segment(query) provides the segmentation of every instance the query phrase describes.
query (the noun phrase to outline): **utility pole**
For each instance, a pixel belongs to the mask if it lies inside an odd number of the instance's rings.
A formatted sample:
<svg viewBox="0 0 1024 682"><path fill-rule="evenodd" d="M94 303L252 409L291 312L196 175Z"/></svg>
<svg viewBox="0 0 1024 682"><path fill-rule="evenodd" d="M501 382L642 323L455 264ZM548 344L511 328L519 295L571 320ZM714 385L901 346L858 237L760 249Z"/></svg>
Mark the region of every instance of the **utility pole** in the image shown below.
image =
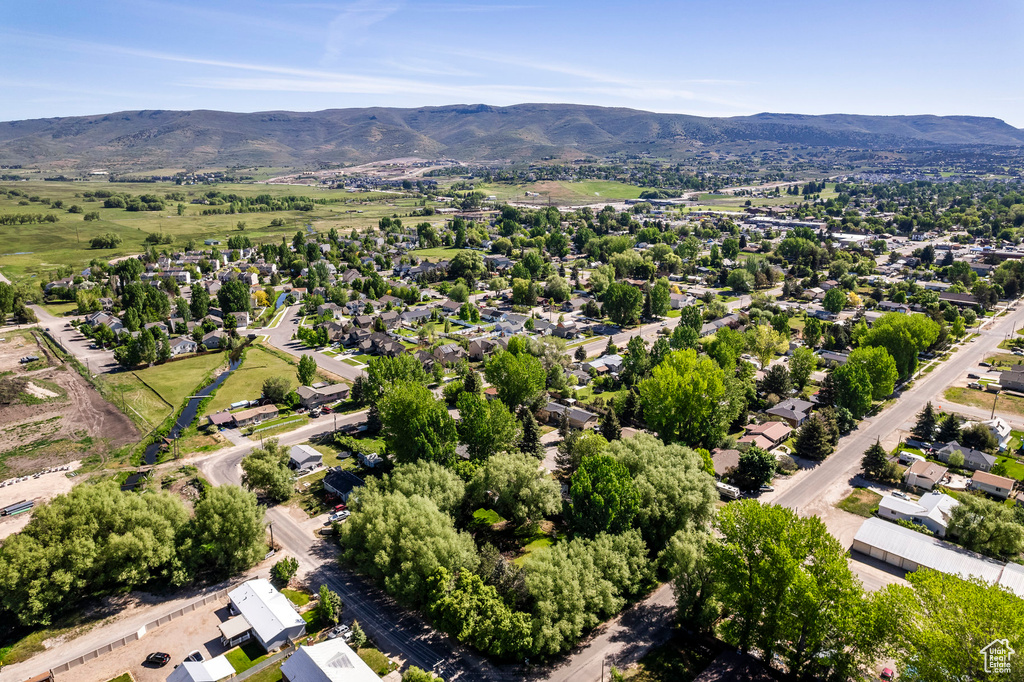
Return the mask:
<svg viewBox="0 0 1024 682"><path fill-rule="evenodd" d="M271 536L271 550L275 549L274 548L273 527L273 523L269 524L269 528Z"/></svg>
<svg viewBox="0 0 1024 682"><path fill-rule="evenodd" d="M990 417L990 419L994 419L994 415L998 398L998 394L997 392L994 396L992 411L992 413Z"/></svg>

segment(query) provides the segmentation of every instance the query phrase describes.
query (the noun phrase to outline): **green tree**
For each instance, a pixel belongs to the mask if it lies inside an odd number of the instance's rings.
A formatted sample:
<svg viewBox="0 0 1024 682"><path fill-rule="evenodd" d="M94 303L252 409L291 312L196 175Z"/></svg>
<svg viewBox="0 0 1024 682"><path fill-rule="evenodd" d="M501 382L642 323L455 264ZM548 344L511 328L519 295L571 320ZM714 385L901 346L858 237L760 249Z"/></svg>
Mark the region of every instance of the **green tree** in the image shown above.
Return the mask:
<svg viewBox="0 0 1024 682"><path fill-rule="evenodd" d="M362 399L365 403L374 404L382 397L387 389L400 382L409 382L426 384L427 376L422 364L412 355L404 354L394 357L375 357L370 359L366 371L366 379L362 389Z"/></svg>
<svg viewBox="0 0 1024 682"><path fill-rule="evenodd" d="M421 459L446 464L453 459L458 438L456 425L443 402L435 398L431 391L420 383L400 382L390 386L378 404L383 437L388 450L399 463L413 462Z"/></svg>
<svg viewBox="0 0 1024 682"><path fill-rule="evenodd" d="M621 427L617 416L614 410L610 410L601 418L601 435L609 442L621 439Z"/></svg>
<svg viewBox="0 0 1024 682"><path fill-rule="evenodd" d="M881 347L866 347L856 349L850 353L847 364L861 364L867 372L872 386L872 398L876 400L882 400L892 394L898 374L895 362L886 349Z"/></svg>
<svg viewBox="0 0 1024 682"><path fill-rule="evenodd" d="M467 487L467 498L472 508L481 507L490 508L517 526L530 522L536 522L559 511L561 499L560 488L557 482L538 468L536 459L523 453L507 453L493 456L479 469Z"/></svg>
<svg viewBox="0 0 1024 682"><path fill-rule="evenodd" d="M540 427L532 412L525 406L519 409L518 417L522 425L522 437L518 448L523 452L540 459L544 457L545 449L540 440L541 436Z"/></svg>
<svg viewBox="0 0 1024 682"><path fill-rule="evenodd" d="M209 295L205 288L200 284L195 284L191 290L191 298L190 307L192 319L196 321L200 320L208 314L210 299Z"/></svg>
<svg viewBox="0 0 1024 682"><path fill-rule="evenodd" d="M738 487L742 490L756 490L762 485L769 483L774 476L776 469L776 460L774 455L758 447L751 447L740 454L738 467L732 478Z"/></svg>
<svg viewBox="0 0 1024 682"><path fill-rule="evenodd" d="M286 586L297 571L298 567L298 561L293 557L285 557L275 563L271 570L272 577L279 583Z"/></svg>
<svg viewBox="0 0 1024 682"><path fill-rule="evenodd" d="M995 452L998 448L999 444L997 439L987 425L977 422L962 430L960 441L965 446L981 451L990 452Z"/></svg>
<svg viewBox="0 0 1024 682"><path fill-rule="evenodd" d="M519 442L521 426L502 401L487 401L478 394L463 392L456 401L461 416L458 425L459 440L466 445L471 458L476 460L485 459L499 452L509 450Z"/></svg>
<svg viewBox="0 0 1024 682"><path fill-rule="evenodd" d="M770 366L764 374L763 379L759 382L758 389L763 395L775 395L781 398L787 397L791 390L791 382L790 373L785 365L779 364Z"/></svg>
<svg viewBox="0 0 1024 682"><path fill-rule="evenodd" d="M224 314L239 312L249 312L251 308L250 301L250 293L249 286L240 280L235 279L227 282L218 290L217 295L219 306Z"/></svg>
<svg viewBox="0 0 1024 682"><path fill-rule="evenodd" d="M933 407L931 401L928 401L926 405L918 415L916 423L912 431L915 438L928 442L931 442L935 435L937 424L937 418Z"/></svg>
<svg viewBox="0 0 1024 682"><path fill-rule="evenodd" d="M604 294L602 312L609 317L612 323L621 326L628 326L636 323L639 319L643 303L643 295L639 288L627 284L615 282L609 285Z"/></svg>
<svg viewBox="0 0 1024 682"><path fill-rule="evenodd" d="M809 417L799 429L795 444L795 453L802 458L818 461L824 461L834 450L834 445L831 441L829 430L824 418L819 414L814 414Z"/></svg>
<svg viewBox="0 0 1024 682"><path fill-rule="evenodd" d="M332 626L337 624L341 617L343 605L341 597L335 592L329 589L327 585L321 585L319 592L319 599L314 609L316 620L321 624L325 626Z"/></svg>
<svg viewBox="0 0 1024 682"><path fill-rule="evenodd" d="M499 399L512 411L520 405L529 404L541 394L546 384L546 374L540 360L526 353L515 353L507 351L499 351L487 361L484 372L487 381L496 388Z"/></svg>
<svg viewBox="0 0 1024 682"><path fill-rule="evenodd" d="M706 471L703 456L690 448L677 444L666 445L651 434L641 433L632 438L612 442L605 451L626 468L639 496L639 504L635 521L651 551L659 551L677 531L686 527L702 527L710 521L719 498L712 475Z"/></svg>
<svg viewBox="0 0 1024 682"><path fill-rule="evenodd" d="M410 666L402 675L401 682L445 682L440 678L434 676L432 672L426 671L415 666Z"/></svg>
<svg viewBox="0 0 1024 682"><path fill-rule="evenodd" d="M876 320L869 331L862 339L862 346L882 347L886 349L895 362L899 377L904 379L912 375L916 370L918 362L918 355L932 345L939 337L940 326L925 315L907 315L899 313L886 313Z"/></svg>
<svg viewBox="0 0 1024 682"><path fill-rule="evenodd" d="M711 535L703 530L688 528L676 533L671 539L663 555L663 562L668 568L676 602L679 619L703 633L709 633L721 618L722 606L717 594L719 588L716 567L711 560L712 553L710 546L714 541Z"/></svg>
<svg viewBox="0 0 1024 682"><path fill-rule="evenodd" d="M611 455L598 455L584 458L572 478L570 488L572 507L570 515L572 526L580 533L591 536L601 532L620 533L630 528L639 506L639 495L626 467Z"/></svg>
<svg viewBox="0 0 1024 682"><path fill-rule="evenodd" d="M661 278L651 289L650 293L652 310L653 315L657 317L665 317L670 310L671 300L671 291L667 279Z"/></svg>
<svg viewBox="0 0 1024 682"><path fill-rule="evenodd" d="M317 369L317 364L314 358L309 355L303 354L300 358L298 365L297 374L299 384L303 386L311 386L315 381Z"/></svg>
<svg viewBox="0 0 1024 682"><path fill-rule="evenodd" d="M866 475L877 480L884 480L888 470L889 461L888 455L877 439L876 443L870 446L865 452L862 459L862 467Z"/></svg>
<svg viewBox="0 0 1024 682"><path fill-rule="evenodd" d="M787 338L767 324L754 325L747 333L746 337L749 350L759 361L762 368L766 368L775 355L785 352L788 346Z"/></svg>
<svg viewBox="0 0 1024 682"><path fill-rule="evenodd" d="M896 650L901 679L917 682L929 682L933 680L986 680L1015 679L1014 675L987 673L984 668L984 657L979 653L995 639L1007 639L1010 647L1016 651L1024 650L1024 600L998 585L976 578L968 580L922 567L906 576L911 586L889 585L883 593L889 611L900 616L893 643ZM1015 658L1012 670L1017 670Z"/></svg>
<svg viewBox="0 0 1024 682"><path fill-rule="evenodd" d="M837 315L844 309L847 303L847 297L843 290L837 287L833 287L826 292L822 305L825 310Z"/></svg>
<svg viewBox="0 0 1024 682"><path fill-rule="evenodd" d="M449 469L435 462L421 460L416 462L397 465L390 475L386 475L382 480L382 489L387 492L398 492L408 497L418 495L433 501L440 511L452 515L456 513L462 505L465 491L465 485L460 477ZM367 490L377 489L376 479L367 479Z"/></svg>
<svg viewBox="0 0 1024 682"><path fill-rule="evenodd" d="M248 568L263 558L267 550L263 508L259 506L255 495L236 486L227 485L208 488L204 497L196 504L193 522L193 543L197 550L197 565L209 569L216 575L231 575Z"/></svg>
<svg viewBox="0 0 1024 682"><path fill-rule="evenodd" d="M734 293L742 294L750 292L754 286L754 277L745 268L739 268L731 271L726 280L726 286L730 288Z"/></svg>
<svg viewBox="0 0 1024 682"><path fill-rule="evenodd" d="M256 448L240 462L243 471L242 484L248 489L266 497L275 502L283 502L289 500L294 491L292 472L288 467L289 457L288 449L280 445L278 439L271 439L261 448Z"/></svg>
<svg viewBox="0 0 1024 682"><path fill-rule="evenodd" d="M835 406L847 408L855 419L860 419L870 410L872 402L872 386L871 377L863 364L851 362L838 366L830 371L835 388Z"/></svg>
<svg viewBox="0 0 1024 682"><path fill-rule="evenodd" d="M1024 526L1017 522L1013 509L997 502L980 496L967 495L960 498L960 504L954 508L947 529L947 534L968 549L1001 558L1010 558L1018 556L1024 549Z"/></svg>
<svg viewBox="0 0 1024 682"><path fill-rule="evenodd" d="M367 491L361 493L350 518L341 528L342 564L352 566L376 580L403 604L417 607L428 602L430 590L429 580L441 566L453 573L461 568L474 569L478 561L472 537L456 530L450 517L439 510L433 502L419 495L408 497L398 492L384 493Z"/></svg>
<svg viewBox="0 0 1024 682"><path fill-rule="evenodd" d="M727 379L724 370L707 356L698 356L694 349L671 352L664 359L639 386L639 394L645 420L666 443L679 441L691 446L716 447L725 434L728 426L738 415L740 403L731 379Z"/></svg>
<svg viewBox="0 0 1024 682"><path fill-rule="evenodd" d="M952 413L948 413L941 422L936 439L938 442L946 443L955 441L959 442L962 436L959 421L956 415Z"/></svg>
<svg viewBox="0 0 1024 682"><path fill-rule="evenodd" d="M547 279L545 292L547 297L556 302L560 303L568 299L571 293L571 289L565 279L556 274L552 274Z"/></svg>
<svg viewBox="0 0 1024 682"><path fill-rule="evenodd" d="M818 346L822 336L822 329L821 324L818 319L811 317L807 317L805 321L805 326L802 334L803 338L806 343L808 348L813 348Z"/></svg>
<svg viewBox="0 0 1024 682"><path fill-rule="evenodd" d="M262 393L263 397L276 404L283 404L287 395L291 392L292 388L291 384L287 377L283 376L273 376L267 378L264 382L262 388Z"/></svg>
<svg viewBox="0 0 1024 682"><path fill-rule="evenodd" d="M350 637L349 642L352 648L357 651L365 646L368 638L358 621L354 620L351 627ZM416 668L410 668L410 671L414 669ZM403 682L405 679L403 675Z"/></svg>

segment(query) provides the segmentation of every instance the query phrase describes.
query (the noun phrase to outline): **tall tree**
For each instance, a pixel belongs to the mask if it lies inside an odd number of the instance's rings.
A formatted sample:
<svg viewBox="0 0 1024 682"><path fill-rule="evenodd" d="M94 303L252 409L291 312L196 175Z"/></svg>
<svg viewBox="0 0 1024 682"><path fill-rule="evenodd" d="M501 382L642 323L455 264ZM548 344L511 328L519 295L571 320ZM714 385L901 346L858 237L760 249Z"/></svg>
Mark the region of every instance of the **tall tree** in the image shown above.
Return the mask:
<svg viewBox="0 0 1024 682"><path fill-rule="evenodd" d="M942 420L936 437L939 442L946 443L954 441L960 442L961 436L961 431L958 417L952 413L948 413Z"/></svg>
<svg viewBox="0 0 1024 682"><path fill-rule="evenodd" d="M559 510L561 500L560 487L556 481L538 468L536 459L523 453L507 453L493 456L477 471L467 488L467 497L472 507L482 506L490 508L517 526L530 522L537 522Z"/></svg>
<svg viewBox="0 0 1024 682"><path fill-rule="evenodd" d="M795 453L801 457L816 461L823 461L834 451L834 447L826 420L819 413L809 416L800 428L795 443Z"/></svg>
<svg viewBox="0 0 1024 682"><path fill-rule="evenodd" d="M207 489L205 496L196 504L193 525L193 543L200 548L198 565L212 570L217 575L230 575L250 567L263 558L266 552L267 544L263 508L259 506L255 495L236 486L219 486Z"/></svg>
<svg viewBox="0 0 1024 682"><path fill-rule="evenodd" d="M288 449L280 445L278 439L271 439L261 448L256 448L242 460L241 467L243 471L242 484L248 489L263 495L276 502L288 501L294 491L293 473L288 467L289 456Z"/></svg>
<svg viewBox="0 0 1024 682"><path fill-rule="evenodd" d="M847 364L859 364L865 369L870 379L872 390L872 399L877 400L882 400L892 394L898 375L895 362L886 349L881 347L865 347L856 349L850 353Z"/></svg>
<svg viewBox="0 0 1024 682"><path fill-rule="evenodd" d="M733 480L740 489L749 491L756 490L761 486L771 482L776 470L776 460L774 455L758 447L751 447L740 454L738 467L733 476Z"/></svg>
<svg viewBox="0 0 1024 682"><path fill-rule="evenodd" d="M300 358L297 370L297 375L300 385L305 386L311 386L315 381L317 369L317 364L314 358L309 355L303 354Z"/></svg>
<svg viewBox="0 0 1024 682"><path fill-rule="evenodd" d="M507 351L499 351L486 362L485 377L496 389L499 397L511 411L520 405L528 404L540 395L546 384L546 374L540 360L524 352L517 354Z"/></svg>
<svg viewBox="0 0 1024 682"><path fill-rule="evenodd" d="M626 467L613 457L605 454L584 458L572 477L570 495L572 499L571 522L576 531L591 537L601 532L620 533L630 528L639 505L639 495Z"/></svg>
<svg viewBox="0 0 1024 682"><path fill-rule="evenodd" d="M519 441L521 425L501 401L487 401L479 395L463 392L459 397L457 403L460 415L458 430L460 441L465 444L471 458L477 460L485 459L499 452L509 450Z"/></svg>
<svg viewBox="0 0 1024 682"><path fill-rule="evenodd" d="M609 285L604 294L603 299L604 303L602 311L615 325L626 326L637 323L642 309L644 296L640 289L629 284L615 282Z"/></svg>
<svg viewBox="0 0 1024 682"><path fill-rule="evenodd" d="M918 355L932 345L939 336L940 326L928 317L923 315L906 315L899 313L886 313L876 320L869 331L862 339L862 346L884 347L895 361L900 378L907 378L915 373L918 363Z"/></svg>
<svg viewBox="0 0 1024 682"><path fill-rule="evenodd" d="M420 383L400 382L390 387L378 404L382 428L382 435L388 450L399 463L414 462L422 459L447 464L453 459L458 438L456 425L443 401L436 399L431 391Z"/></svg>
<svg viewBox="0 0 1024 682"><path fill-rule="evenodd" d="M935 435L937 420L935 412L931 401L928 401L925 406L919 414L912 432L915 437L926 442L931 442Z"/></svg>
<svg viewBox="0 0 1024 682"><path fill-rule="evenodd" d="M862 467L866 475L875 479L884 480L889 463L888 456L878 440L865 451L862 460Z"/></svg>
<svg viewBox="0 0 1024 682"><path fill-rule="evenodd" d="M832 370L830 374L835 386L835 393L834 406L847 408L855 419L860 419L870 410L872 402L872 384L870 375L862 363L847 362L846 364L839 366Z"/></svg>

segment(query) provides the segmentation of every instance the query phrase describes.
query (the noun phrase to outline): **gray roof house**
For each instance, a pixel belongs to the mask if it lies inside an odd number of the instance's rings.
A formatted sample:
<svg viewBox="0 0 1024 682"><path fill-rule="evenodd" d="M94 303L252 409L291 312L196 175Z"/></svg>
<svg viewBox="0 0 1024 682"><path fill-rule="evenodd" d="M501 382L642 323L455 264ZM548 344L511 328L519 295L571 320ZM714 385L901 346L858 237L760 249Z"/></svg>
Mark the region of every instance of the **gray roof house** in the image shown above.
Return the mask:
<svg viewBox="0 0 1024 682"><path fill-rule="evenodd" d="M301 616L297 613L288 599L265 579L250 580L228 593L230 612L241 616L249 626L253 638L268 652L280 648L304 635L306 623ZM222 628L232 622L232 619L220 625Z"/></svg>
<svg viewBox="0 0 1024 682"><path fill-rule="evenodd" d="M364 485L363 480L349 471L341 469L340 467L334 467L327 474L323 480L323 486L325 491L329 494L334 495L347 503L350 496L354 489Z"/></svg>
<svg viewBox="0 0 1024 682"><path fill-rule="evenodd" d="M293 469L297 470L302 469L310 469L322 466L322 454L311 446L302 444L294 446L290 449L290 455L289 466Z"/></svg>
<svg viewBox="0 0 1024 682"><path fill-rule="evenodd" d="M988 472L996 463L996 457L980 451L961 445L956 440L948 443L936 452L937 458L948 464L951 455L955 452L961 452L964 458L964 468L979 471Z"/></svg>

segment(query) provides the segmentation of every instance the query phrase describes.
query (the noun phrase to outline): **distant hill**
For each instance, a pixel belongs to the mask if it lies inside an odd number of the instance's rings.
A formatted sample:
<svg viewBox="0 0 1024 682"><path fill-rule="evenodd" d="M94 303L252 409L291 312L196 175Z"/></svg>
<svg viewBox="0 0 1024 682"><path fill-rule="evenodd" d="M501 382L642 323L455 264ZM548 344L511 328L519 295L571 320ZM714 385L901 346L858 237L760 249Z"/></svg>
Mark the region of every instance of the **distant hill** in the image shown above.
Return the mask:
<svg viewBox="0 0 1024 682"><path fill-rule="evenodd" d="M1024 132L994 118L959 116L887 116L770 114L723 118L654 113L630 109L560 104L524 104L515 106L459 105L413 109L377 108L327 110L309 113L287 112L236 113L204 110L184 111L132 111L93 116L38 119L0 123L0 164L43 164L71 169L98 167L129 169L246 165L300 167L318 163L350 163L411 156L473 160L524 160L568 154L603 156L623 152L646 152L664 157L691 150L745 145L826 146L863 149L932 148L962 145L1024 146Z"/></svg>

